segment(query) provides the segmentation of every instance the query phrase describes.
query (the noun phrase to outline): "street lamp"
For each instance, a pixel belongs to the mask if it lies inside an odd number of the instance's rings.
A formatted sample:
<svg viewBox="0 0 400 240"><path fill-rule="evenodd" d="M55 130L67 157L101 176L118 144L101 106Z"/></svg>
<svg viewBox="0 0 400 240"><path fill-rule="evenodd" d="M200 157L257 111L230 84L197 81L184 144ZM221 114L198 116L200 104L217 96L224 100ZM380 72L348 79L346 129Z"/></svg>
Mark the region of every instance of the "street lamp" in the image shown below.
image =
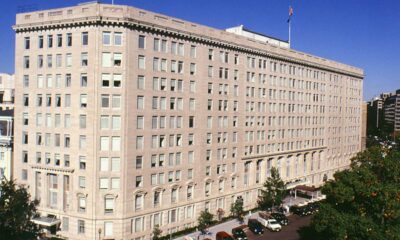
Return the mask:
<svg viewBox="0 0 400 240"><path fill-rule="evenodd" d="M98 230L99 238L99 240L101 240L101 236L102 230L100 227Z"/></svg>

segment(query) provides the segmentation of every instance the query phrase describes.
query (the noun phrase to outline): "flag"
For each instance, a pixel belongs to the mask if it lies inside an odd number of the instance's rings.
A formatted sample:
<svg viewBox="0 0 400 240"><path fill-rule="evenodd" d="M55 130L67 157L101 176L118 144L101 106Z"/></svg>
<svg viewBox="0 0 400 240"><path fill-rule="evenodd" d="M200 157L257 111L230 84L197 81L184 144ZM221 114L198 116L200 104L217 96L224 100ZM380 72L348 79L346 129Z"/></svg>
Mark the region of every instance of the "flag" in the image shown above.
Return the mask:
<svg viewBox="0 0 400 240"><path fill-rule="evenodd" d="M289 13L288 11L289 15L287 22L289 23L291 19L291 17L293 14L293 9L290 5L289 8Z"/></svg>

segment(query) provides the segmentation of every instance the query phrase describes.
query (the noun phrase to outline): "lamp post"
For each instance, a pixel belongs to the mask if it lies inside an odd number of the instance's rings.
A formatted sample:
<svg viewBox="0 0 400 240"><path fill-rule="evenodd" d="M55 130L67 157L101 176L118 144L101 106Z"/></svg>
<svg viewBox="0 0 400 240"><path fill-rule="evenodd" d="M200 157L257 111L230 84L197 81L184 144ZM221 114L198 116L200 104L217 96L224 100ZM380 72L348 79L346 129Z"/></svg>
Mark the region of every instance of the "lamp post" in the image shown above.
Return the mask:
<svg viewBox="0 0 400 240"><path fill-rule="evenodd" d="M99 240L101 240L101 236L102 230L100 227L98 230L99 238Z"/></svg>

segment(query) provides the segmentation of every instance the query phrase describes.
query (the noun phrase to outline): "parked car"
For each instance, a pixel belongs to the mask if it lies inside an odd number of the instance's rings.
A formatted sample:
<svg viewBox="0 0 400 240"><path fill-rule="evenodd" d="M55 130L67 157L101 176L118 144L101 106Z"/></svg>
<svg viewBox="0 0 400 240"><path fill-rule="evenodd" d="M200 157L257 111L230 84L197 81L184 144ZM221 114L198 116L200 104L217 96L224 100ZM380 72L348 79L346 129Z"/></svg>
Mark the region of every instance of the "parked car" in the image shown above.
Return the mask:
<svg viewBox="0 0 400 240"><path fill-rule="evenodd" d="M264 233L264 229L261 223L256 219L249 219L248 222L248 226L251 231L255 234L260 234L260 235Z"/></svg>
<svg viewBox="0 0 400 240"><path fill-rule="evenodd" d="M247 226L245 225L243 225L232 229L232 235L234 239L239 240L246 240L248 239L246 233L245 234L244 230Z"/></svg>
<svg viewBox="0 0 400 240"><path fill-rule="evenodd" d="M302 216L306 216L311 214L311 213L307 207L305 206L292 206L290 209L290 211L297 215Z"/></svg>
<svg viewBox="0 0 400 240"><path fill-rule="evenodd" d="M224 231L220 231L222 232L218 232L216 235L216 240L234 240L232 236L226 232Z"/></svg>
<svg viewBox="0 0 400 240"><path fill-rule="evenodd" d="M273 213L270 215L280 223L280 224L285 226L288 225L289 222L287 218L284 214L280 213Z"/></svg>
<svg viewBox="0 0 400 240"><path fill-rule="evenodd" d="M282 227L278 222L278 221L272 218L267 219L261 218L263 217L258 217L258 219L257 219L263 226L272 231L277 232L281 230L282 228Z"/></svg>

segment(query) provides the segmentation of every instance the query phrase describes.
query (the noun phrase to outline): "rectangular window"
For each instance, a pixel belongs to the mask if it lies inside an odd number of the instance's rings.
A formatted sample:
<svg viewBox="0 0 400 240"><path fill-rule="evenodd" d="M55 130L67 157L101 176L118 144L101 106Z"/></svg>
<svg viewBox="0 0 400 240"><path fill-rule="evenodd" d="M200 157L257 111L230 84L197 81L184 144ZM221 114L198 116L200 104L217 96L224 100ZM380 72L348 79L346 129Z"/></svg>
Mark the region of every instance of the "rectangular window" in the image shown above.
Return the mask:
<svg viewBox="0 0 400 240"><path fill-rule="evenodd" d="M72 46L72 33L67 33L67 45L68 47Z"/></svg>
<svg viewBox="0 0 400 240"><path fill-rule="evenodd" d="M139 57L138 55L138 68L141 69L145 69L145 57L140 55Z"/></svg>
<svg viewBox="0 0 400 240"><path fill-rule="evenodd" d="M141 49L145 49L145 40L146 40L145 36L140 35L138 41L138 48Z"/></svg>
<svg viewBox="0 0 400 240"><path fill-rule="evenodd" d="M87 46L89 41L89 37L88 32L82 32L81 41L82 39L82 44L83 46Z"/></svg>
<svg viewBox="0 0 400 240"><path fill-rule="evenodd" d="M103 32L102 39L103 45L111 45L111 32Z"/></svg>
<svg viewBox="0 0 400 240"><path fill-rule="evenodd" d="M88 66L88 54L87 52L83 52L82 54L81 52L81 66Z"/></svg>
<svg viewBox="0 0 400 240"><path fill-rule="evenodd" d="M105 67L111 67L112 65L111 57L111 53L105 52L103 52L102 55L102 66Z"/></svg>
<svg viewBox="0 0 400 240"><path fill-rule="evenodd" d="M114 45L117 46L121 46L122 44L122 33L118 32L114 33Z"/></svg>
<svg viewBox="0 0 400 240"><path fill-rule="evenodd" d="M62 47L62 34L57 34L57 47Z"/></svg>

